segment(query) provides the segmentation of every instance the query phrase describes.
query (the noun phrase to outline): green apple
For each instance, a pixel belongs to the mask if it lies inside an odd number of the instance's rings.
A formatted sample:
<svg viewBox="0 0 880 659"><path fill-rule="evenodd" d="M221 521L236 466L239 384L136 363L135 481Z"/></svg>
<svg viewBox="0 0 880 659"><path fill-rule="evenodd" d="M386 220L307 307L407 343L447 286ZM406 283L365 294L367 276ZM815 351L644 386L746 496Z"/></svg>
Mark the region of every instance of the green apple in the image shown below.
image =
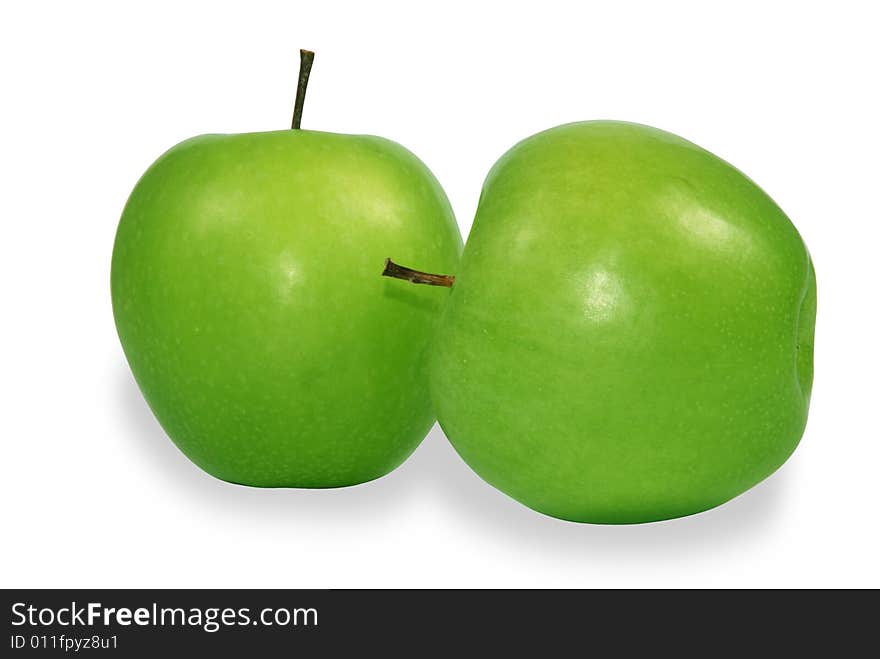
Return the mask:
<svg viewBox="0 0 880 659"><path fill-rule="evenodd" d="M427 386L428 349L447 289L422 287L404 290L378 275L388 251L445 272L456 267L462 244L451 208L441 187L425 165L399 144L377 137L298 130L305 85L302 77L293 130L235 135L203 135L178 144L159 158L136 184L120 220L112 257L112 300L117 330L132 372L152 410L172 440L196 464L219 479L255 486L328 487L351 485L384 475L405 460L427 433L434 419Z"/></svg>
<svg viewBox="0 0 880 659"><path fill-rule="evenodd" d="M746 176L714 155L677 136L636 124L600 121L564 125L523 140L498 161L485 180L474 224L438 331L431 369L432 396L441 426L462 458L489 483L531 508L562 519L600 523L636 523L686 515L712 508L747 490L777 469L794 450L805 427L811 386L816 294L813 268L802 238L780 208Z"/></svg>

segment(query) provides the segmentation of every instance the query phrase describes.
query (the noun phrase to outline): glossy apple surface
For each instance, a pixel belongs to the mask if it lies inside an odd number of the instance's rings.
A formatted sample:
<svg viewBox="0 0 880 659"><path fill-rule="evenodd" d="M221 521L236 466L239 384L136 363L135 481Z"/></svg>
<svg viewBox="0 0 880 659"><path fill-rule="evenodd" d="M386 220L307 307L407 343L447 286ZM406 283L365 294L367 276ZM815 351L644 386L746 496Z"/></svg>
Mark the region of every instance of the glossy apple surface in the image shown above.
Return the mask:
<svg viewBox="0 0 880 659"><path fill-rule="evenodd" d="M441 324L432 363L432 390L440 424L463 459L485 480L519 501L546 514L570 520L601 523L635 523L687 515L719 505L766 478L790 456L805 428L811 385L816 293L813 269L806 247L791 222L767 195L734 167L686 140L650 127L617 122L584 122L554 128L520 142L498 161L485 181L476 217Z"/></svg>
<svg viewBox="0 0 880 659"><path fill-rule="evenodd" d="M195 137L169 150L147 171L130 196L118 228L112 259L112 300L117 329L133 374L155 415L174 442L196 464L220 479L256 486L327 487L349 485L373 479L395 468L414 450L434 421L427 386L427 351L447 289L427 287L403 288L379 276L385 257L391 254L449 272L456 268L462 243L447 197L428 169L405 148L382 138L294 130L276 132Z"/></svg>

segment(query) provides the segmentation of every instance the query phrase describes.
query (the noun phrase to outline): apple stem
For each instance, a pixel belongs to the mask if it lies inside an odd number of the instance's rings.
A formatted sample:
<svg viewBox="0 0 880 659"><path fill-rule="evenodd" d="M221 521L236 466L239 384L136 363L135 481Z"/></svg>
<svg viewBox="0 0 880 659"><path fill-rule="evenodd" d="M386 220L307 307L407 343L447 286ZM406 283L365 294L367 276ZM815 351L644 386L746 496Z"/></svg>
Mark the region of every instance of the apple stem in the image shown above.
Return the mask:
<svg viewBox="0 0 880 659"><path fill-rule="evenodd" d="M297 92L291 128L296 130L300 129L301 124L301 120L305 97L307 87L310 73L315 54L311 51L300 49L300 65Z"/></svg>
<svg viewBox="0 0 880 659"><path fill-rule="evenodd" d="M384 276L401 279L416 284L423 284L435 286L452 287L455 280L455 275L446 275L427 273L396 264L389 258L386 257L382 274Z"/></svg>

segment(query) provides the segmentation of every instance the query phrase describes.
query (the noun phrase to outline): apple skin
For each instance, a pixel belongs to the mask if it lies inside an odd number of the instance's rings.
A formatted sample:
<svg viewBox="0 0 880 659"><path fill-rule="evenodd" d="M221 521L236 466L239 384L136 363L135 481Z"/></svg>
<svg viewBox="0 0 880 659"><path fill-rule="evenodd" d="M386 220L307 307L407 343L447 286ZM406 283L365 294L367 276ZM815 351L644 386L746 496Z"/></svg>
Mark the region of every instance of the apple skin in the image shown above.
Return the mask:
<svg viewBox="0 0 880 659"><path fill-rule="evenodd" d="M653 128L621 122L595 121L560 126L521 141L497 162L488 175L450 299L443 313L432 359L431 386L439 422L460 456L486 481L531 508L565 520L599 523L638 523L688 515L712 508L747 490L777 469L795 449L806 423L811 386L816 290L811 259L794 225L762 190L732 166L684 139Z"/></svg>
<svg viewBox="0 0 880 659"><path fill-rule="evenodd" d="M134 377L156 417L177 446L196 464L219 479L252 486L329 487L352 485L382 476L403 462L421 441L434 421L427 385L428 349L448 288L401 287L379 275L389 254L443 271L455 271L463 244L449 202L435 178L415 156L398 144L377 137L288 130L236 135L206 135L187 140L165 153L141 178L126 205L117 231L112 260L112 301L118 333Z"/></svg>

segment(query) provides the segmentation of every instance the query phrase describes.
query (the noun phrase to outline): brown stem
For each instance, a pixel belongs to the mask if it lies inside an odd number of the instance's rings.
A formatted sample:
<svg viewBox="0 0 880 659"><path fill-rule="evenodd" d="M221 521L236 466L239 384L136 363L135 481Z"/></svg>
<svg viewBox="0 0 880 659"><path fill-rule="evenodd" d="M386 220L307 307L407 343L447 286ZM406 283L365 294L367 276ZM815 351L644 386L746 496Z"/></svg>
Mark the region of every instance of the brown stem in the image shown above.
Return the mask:
<svg viewBox="0 0 880 659"><path fill-rule="evenodd" d="M454 275L447 275L427 273L396 264L390 258L386 258L382 276L401 279L416 284L423 284L437 286L452 287L454 283L455 279Z"/></svg>
<svg viewBox="0 0 880 659"><path fill-rule="evenodd" d="M302 49L300 51L300 66L297 91L291 129L300 129L304 101L310 73L314 57L314 52Z"/></svg>

